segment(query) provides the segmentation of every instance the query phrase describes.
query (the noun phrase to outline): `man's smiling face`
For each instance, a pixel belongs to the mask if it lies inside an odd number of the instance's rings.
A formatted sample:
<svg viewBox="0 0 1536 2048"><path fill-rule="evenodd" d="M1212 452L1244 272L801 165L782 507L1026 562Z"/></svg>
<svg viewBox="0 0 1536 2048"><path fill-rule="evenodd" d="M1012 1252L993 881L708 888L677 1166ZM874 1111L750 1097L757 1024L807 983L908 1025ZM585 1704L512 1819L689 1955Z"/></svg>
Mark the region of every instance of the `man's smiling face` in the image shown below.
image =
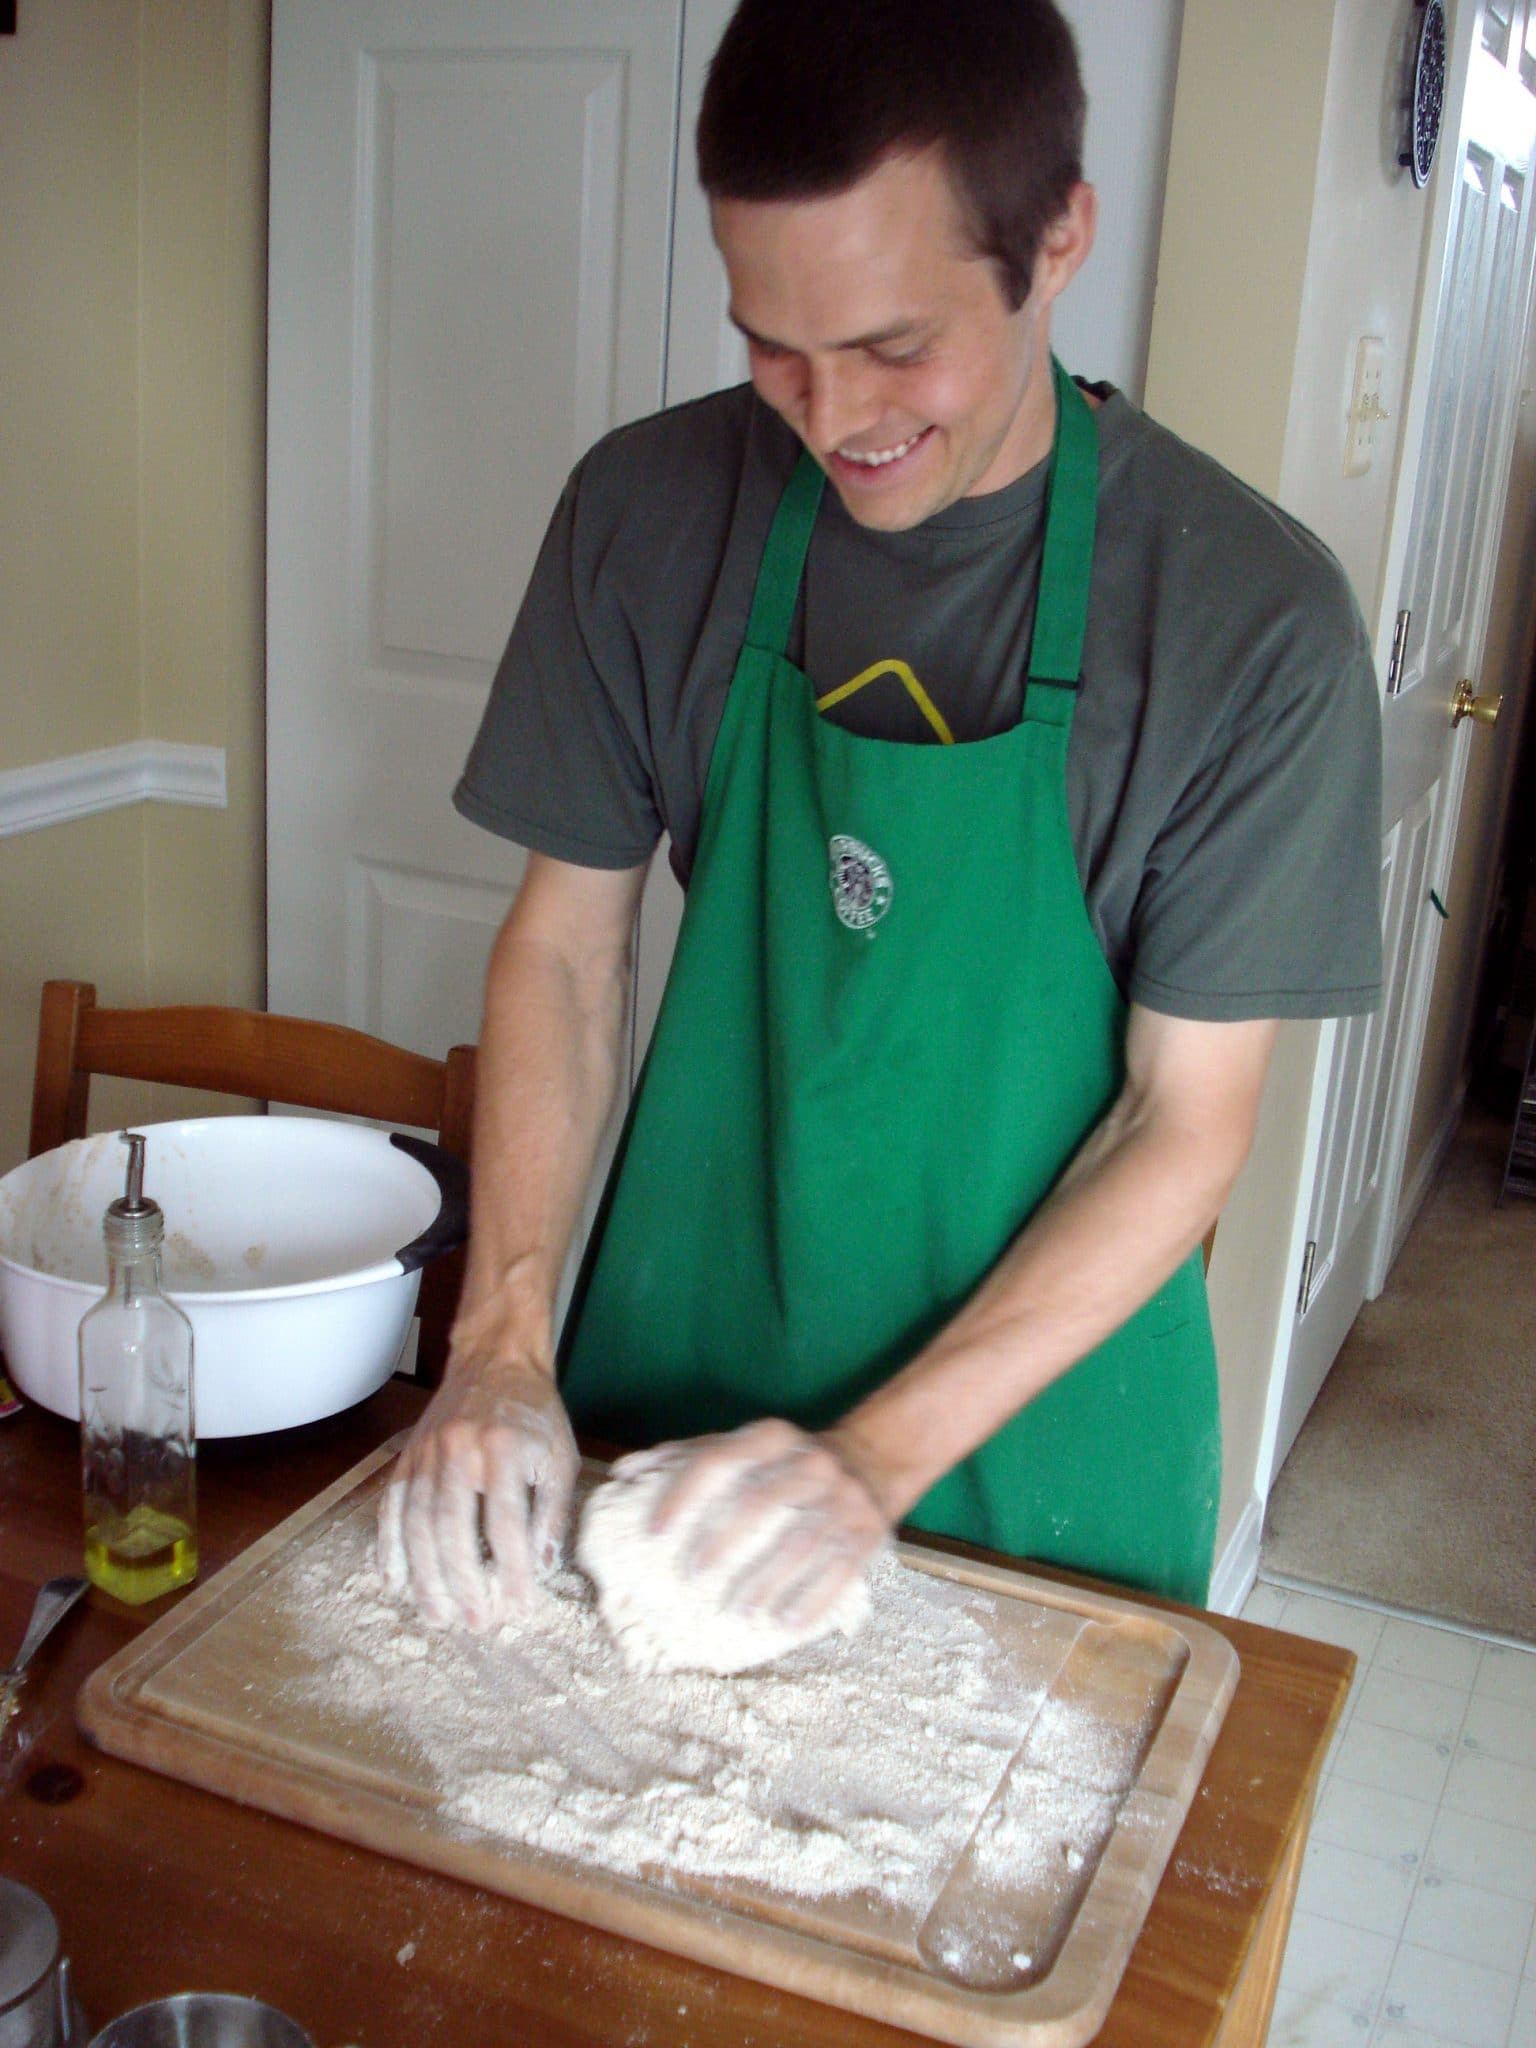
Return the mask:
<svg viewBox="0 0 1536 2048"><path fill-rule="evenodd" d="M1092 188L1081 185L1042 243L1029 296L1016 311L1007 305L994 265L971 247L941 154L933 149L888 158L853 187L831 197L788 201L715 200L711 215L731 286L731 315L747 339L754 385L824 467L852 518L882 531L911 528L960 499L1002 489L1049 453L1054 423L1049 351L1049 308L1091 247L1094 219Z"/></svg>

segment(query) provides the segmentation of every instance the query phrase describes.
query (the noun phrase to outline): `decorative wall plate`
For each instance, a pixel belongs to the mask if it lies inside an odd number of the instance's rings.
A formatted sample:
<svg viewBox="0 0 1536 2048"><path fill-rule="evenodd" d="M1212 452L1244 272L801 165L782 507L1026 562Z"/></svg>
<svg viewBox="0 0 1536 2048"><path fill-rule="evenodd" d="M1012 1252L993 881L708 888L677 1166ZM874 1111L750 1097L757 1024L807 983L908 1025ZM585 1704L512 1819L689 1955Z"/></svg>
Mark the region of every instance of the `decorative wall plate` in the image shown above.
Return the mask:
<svg viewBox="0 0 1536 2048"><path fill-rule="evenodd" d="M1430 177L1442 121L1447 58L1444 0L1421 0L1422 15L1415 47L1406 145L1398 161L1410 170L1415 186L1423 189Z"/></svg>

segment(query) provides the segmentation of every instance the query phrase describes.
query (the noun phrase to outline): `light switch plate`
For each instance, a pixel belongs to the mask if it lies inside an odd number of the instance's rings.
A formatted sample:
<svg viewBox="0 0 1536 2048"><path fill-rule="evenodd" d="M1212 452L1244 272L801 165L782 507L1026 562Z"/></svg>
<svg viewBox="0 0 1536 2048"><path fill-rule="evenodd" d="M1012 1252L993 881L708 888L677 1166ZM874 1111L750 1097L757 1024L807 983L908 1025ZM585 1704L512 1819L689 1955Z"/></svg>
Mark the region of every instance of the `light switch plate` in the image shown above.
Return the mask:
<svg viewBox="0 0 1536 2048"><path fill-rule="evenodd" d="M1382 408L1380 397L1384 364L1384 342L1381 337L1368 336L1360 338L1357 347L1352 398L1347 422L1348 428L1344 460L1344 476L1358 476L1368 472L1372 464L1378 423L1389 416Z"/></svg>

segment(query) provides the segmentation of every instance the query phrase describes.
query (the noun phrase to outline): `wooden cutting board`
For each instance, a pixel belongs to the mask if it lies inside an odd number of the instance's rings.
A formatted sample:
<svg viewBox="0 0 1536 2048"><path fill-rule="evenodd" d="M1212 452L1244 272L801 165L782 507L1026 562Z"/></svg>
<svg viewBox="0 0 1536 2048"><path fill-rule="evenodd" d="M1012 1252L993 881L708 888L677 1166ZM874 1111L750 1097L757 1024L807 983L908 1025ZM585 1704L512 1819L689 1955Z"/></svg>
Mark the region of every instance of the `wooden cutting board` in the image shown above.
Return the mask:
<svg viewBox="0 0 1536 2048"><path fill-rule="evenodd" d="M1237 1656L1223 1636L1193 1620L905 1543L896 1556L987 1647L995 1761L984 1763L981 1793L917 1892L813 1896L740 1872L726 1876L670 1863L664 1847L637 1869L602 1868L602 1852L555 1853L466 1815L439 1765L392 1719L314 1681L329 1651L346 1653L345 1588L336 1586L336 1641L316 1652L316 1580L334 1558L350 1558L353 1588L397 1438L277 1528L92 1675L77 1699L80 1726L103 1749L214 1792L632 1938L950 2042L1076 2048L1100 2029L1237 1683ZM832 1660L848 1705L838 1716L839 1756L858 1755L861 1665L878 1647L861 1639L800 1654ZM562 1756L567 1716L539 1703L536 1745L563 1782L592 1751L588 1741ZM1047 1730L1089 1728L1093 1741L1063 1750ZM814 1763L817 1729L805 1729L796 1770Z"/></svg>

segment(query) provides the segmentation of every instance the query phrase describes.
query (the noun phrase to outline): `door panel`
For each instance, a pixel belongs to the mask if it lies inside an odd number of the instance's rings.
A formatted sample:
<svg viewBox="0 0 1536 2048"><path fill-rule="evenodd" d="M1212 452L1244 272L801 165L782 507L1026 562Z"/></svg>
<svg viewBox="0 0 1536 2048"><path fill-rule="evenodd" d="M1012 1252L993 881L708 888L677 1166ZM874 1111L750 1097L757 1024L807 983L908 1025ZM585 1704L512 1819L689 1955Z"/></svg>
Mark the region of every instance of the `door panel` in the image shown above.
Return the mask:
<svg viewBox="0 0 1536 2048"><path fill-rule="evenodd" d="M384 1038L405 1044L414 1038L445 1047L464 1041L462 991L482 985L487 958L508 904L503 887L461 876L437 875L358 858L349 869L347 995L348 1014L369 1018L368 1027Z"/></svg>
<svg viewBox="0 0 1536 2048"><path fill-rule="evenodd" d="M1522 173L1507 166L1503 170L1490 226L1490 266L1485 315L1478 331L1477 361L1471 377L1475 412L1468 437L1472 463L1481 468L1498 431L1512 391L1512 363L1517 359L1519 262L1526 180ZM1465 495L1446 613L1444 654L1451 659L1481 643L1482 623L1473 610L1486 595L1487 577L1479 574L1489 559L1502 506L1502 491L1468 489Z"/></svg>
<svg viewBox="0 0 1536 2048"><path fill-rule="evenodd" d="M449 802L550 511L575 460L600 433L663 402L682 0L276 0L274 13L269 526L269 1000L273 1007L346 1021L434 1054L477 1036L485 955L523 864L517 851L456 817Z"/></svg>
<svg viewBox="0 0 1536 2048"><path fill-rule="evenodd" d="M361 229L355 303L365 329L354 401L363 456L361 522L369 572L369 664L411 679L419 666L485 683L506 639L506 571L525 577L540 540L546 510L520 484L525 475L561 476L577 454L617 419L654 401L659 381L659 281L626 308L619 292L618 190L622 174L625 60L617 53L562 57L552 52L488 53L471 62L416 51L409 61L362 58ZM457 203L465 192L496 199L483 209ZM518 422L515 462L502 425ZM615 380L622 366L629 387L622 401Z"/></svg>
<svg viewBox="0 0 1536 2048"><path fill-rule="evenodd" d="M1448 524L1454 522L1464 494L1464 467L1470 452L1468 435L1458 430L1471 395L1467 367L1477 293L1480 247L1492 181L1490 160L1475 147L1467 151L1452 226L1452 254L1425 431L1423 456L1417 470L1411 542L1402 602L1412 617L1398 694L1404 696L1423 682L1431 658L1428 637L1435 618L1434 579L1449 556L1442 544ZM1462 459L1463 477L1452 477L1457 454Z"/></svg>

